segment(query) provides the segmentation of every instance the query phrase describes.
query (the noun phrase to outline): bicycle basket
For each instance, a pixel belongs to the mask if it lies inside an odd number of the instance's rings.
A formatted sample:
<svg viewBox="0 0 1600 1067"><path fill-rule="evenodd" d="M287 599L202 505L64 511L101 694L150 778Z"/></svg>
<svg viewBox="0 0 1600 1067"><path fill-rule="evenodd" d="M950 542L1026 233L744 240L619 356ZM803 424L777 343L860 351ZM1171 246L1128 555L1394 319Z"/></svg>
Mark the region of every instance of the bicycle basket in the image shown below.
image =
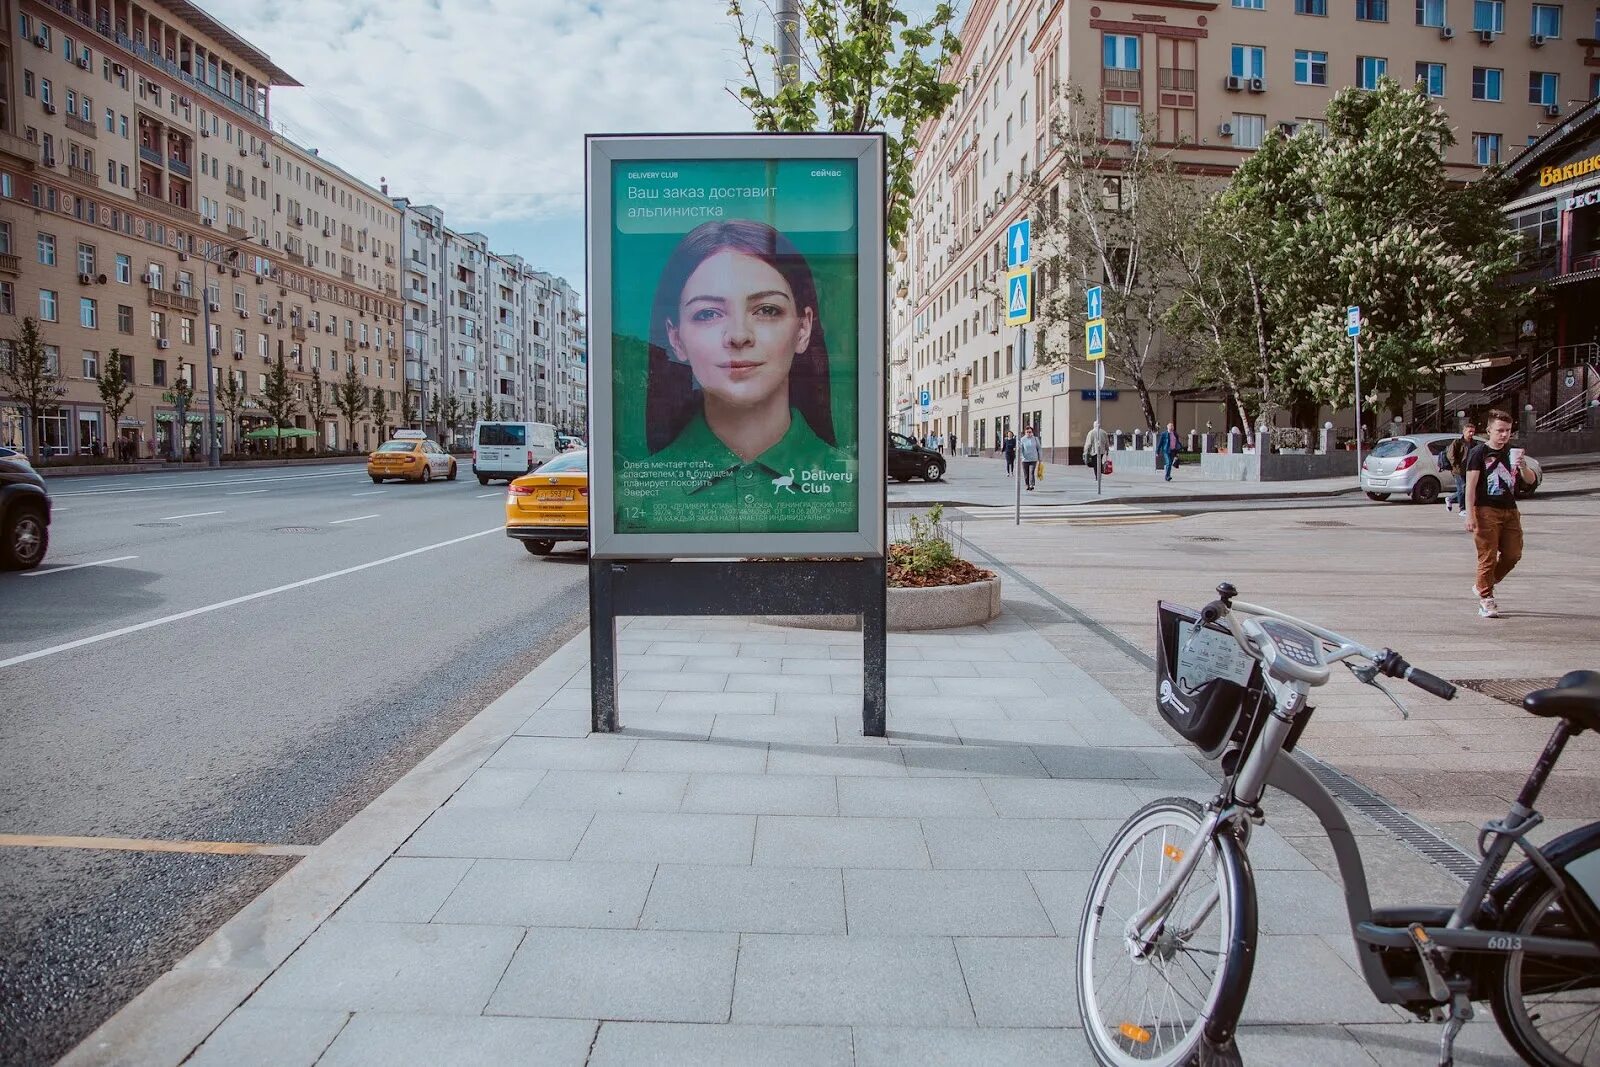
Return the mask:
<svg viewBox="0 0 1600 1067"><path fill-rule="evenodd" d="M1246 724L1241 721L1246 710L1257 707L1265 689L1260 664L1241 650L1229 631L1218 623L1197 628L1200 613L1193 609L1163 601L1158 603L1157 636L1157 708L1164 721L1209 758L1214 760Z"/></svg>

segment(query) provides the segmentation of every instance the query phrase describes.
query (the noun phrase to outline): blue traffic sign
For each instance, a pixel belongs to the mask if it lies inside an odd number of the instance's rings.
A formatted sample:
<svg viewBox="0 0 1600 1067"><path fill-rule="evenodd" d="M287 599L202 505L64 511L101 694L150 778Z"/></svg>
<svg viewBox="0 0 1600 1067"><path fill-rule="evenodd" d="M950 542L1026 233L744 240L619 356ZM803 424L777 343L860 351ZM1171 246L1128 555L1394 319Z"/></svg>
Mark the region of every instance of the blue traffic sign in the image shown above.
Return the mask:
<svg viewBox="0 0 1600 1067"><path fill-rule="evenodd" d="M1014 270L1028 264L1031 247L1031 224L1029 218L1022 218L1010 225L1007 230L1006 241L1008 269Z"/></svg>
<svg viewBox="0 0 1600 1067"><path fill-rule="evenodd" d="M1359 306L1352 306L1347 308L1347 323L1346 332L1349 337L1358 337L1361 332L1361 310Z"/></svg>
<svg viewBox="0 0 1600 1067"><path fill-rule="evenodd" d="M1095 319L1086 323L1085 332L1086 356L1087 360L1099 360L1105 358L1105 324L1103 319Z"/></svg>
<svg viewBox="0 0 1600 1067"><path fill-rule="evenodd" d="M1063 372L1055 372L1050 377L1050 385L1061 385L1065 383L1066 379L1066 374Z"/></svg>
<svg viewBox="0 0 1600 1067"><path fill-rule="evenodd" d="M1008 325L1021 326L1031 322L1033 316L1032 273L1024 269L1009 274L1007 280L1006 320Z"/></svg>
<svg viewBox="0 0 1600 1067"><path fill-rule="evenodd" d="M929 389L925 388L920 391L919 398L920 407L924 409L930 408L931 404L931 394Z"/></svg>
<svg viewBox="0 0 1600 1067"><path fill-rule="evenodd" d="M1098 319L1103 317L1102 293L1102 287L1098 286L1086 288L1086 320Z"/></svg>

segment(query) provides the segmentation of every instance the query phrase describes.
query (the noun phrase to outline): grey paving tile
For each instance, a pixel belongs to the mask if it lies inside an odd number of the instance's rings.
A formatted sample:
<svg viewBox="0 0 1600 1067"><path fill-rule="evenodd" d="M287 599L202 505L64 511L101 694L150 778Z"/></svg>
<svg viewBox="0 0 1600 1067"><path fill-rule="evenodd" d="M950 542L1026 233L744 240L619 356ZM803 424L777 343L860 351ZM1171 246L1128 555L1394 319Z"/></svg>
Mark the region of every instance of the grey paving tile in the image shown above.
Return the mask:
<svg viewBox="0 0 1600 1067"><path fill-rule="evenodd" d="M854 648L848 645L832 645L799 641L770 642L740 640L739 645L739 655L761 658L794 659L853 659L860 663L862 657L858 637Z"/></svg>
<svg viewBox="0 0 1600 1067"><path fill-rule="evenodd" d="M1004 700L1009 704L1020 701L1043 700L1049 695L1035 680L1026 678L939 678L933 679L935 691L938 695L989 697Z"/></svg>
<svg viewBox="0 0 1600 1067"><path fill-rule="evenodd" d="M604 863L509 860L479 860L432 918L435 923L476 923L490 925L598 927L632 928L636 925L655 871L654 863Z"/></svg>
<svg viewBox="0 0 1600 1067"><path fill-rule="evenodd" d="M1263 935L1258 936L1258 952L1249 996L1241 1020L1246 1023L1335 1023L1396 1022L1402 1018L1397 1009L1376 1002L1367 986L1346 961L1316 935ZM1315 996L1306 996L1306 976L1315 976Z"/></svg>
<svg viewBox="0 0 1600 1067"><path fill-rule="evenodd" d="M691 866L662 864L657 871L639 927L645 929L712 930L739 932L837 934L846 933L845 904L838 868Z"/></svg>
<svg viewBox="0 0 1600 1067"><path fill-rule="evenodd" d="M1350 929L1343 888L1327 875L1317 871L1259 869L1255 871L1260 931L1271 934L1324 934L1349 936Z"/></svg>
<svg viewBox="0 0 1600 1067"><path fill-rule="evenodd" d="M1074 747L1058 745L1034 745L1032 750L1051 776L1057 778L1118 779L1150 780L1156 777L1150 766L1131 751L1090 747Z"/></svg>
<svg viewBox="0 0 1600 1067"><path fill-rule="evenodd" d="M496 1017L451 1018L428 1015L401 1016L389 1014L363 1013L355 1015L317 1067L356 1067L373 1064L427 1064L431 1067L476 1067L483 1064L516 1063L580 1067L585 1061L598 1024L588 1020L539 1019Z"/></svg>
<svg viewBox="0 0 1600 1067"><path fill-rule="evenodd" d="M851 936L977 936L1010 938L1053 937L1054 930L1025 875L1021 871L925 870L871 870L849 869L844 871L845 903Z"/></svg>
<svg viewBox="0 0 1600 1067"><path fill-rule="evenodd" d="M982 782L995 810L1004 818L1126 818L1140 806L1131 790L1123 782L1080 779L1057 779L1035 780L1012 778L988 778Z"/></svg>
<svg viewBox="0 0 1600 1067"><path fill-rule="evenodd" d="M1028 871L1028 877L1058 936L1062 938L1076 938L1092 878L1092 869L1076 870Z"/></svg>
<svg viewBox="0 0 1600 1067"><path fill-rule="evenodd" d="M755 692L803 694L810 693L826 694L832 692L825 677L790 674L736 674L728 676L725 692Z"/></svg>
<svg viewBox="0 0 1600 1067"><path fill-rule="evenodd" d="M874 747L863 745L827 745L805 746L774 744L768 754L766 773L776 775L792 774L811 775L906 777L907 773L899 747Z"/></svg>
<svg viewBox="0 0 1600 1067"><path fill-rule="evenodd" d="M677 671L685 669L686 657L679 656L633 653L618 653L617 662L619 670L626 671L646 670L655 671Z"/></svg>
<svg viewBox="0 0 1600 1067"><path fill-rule="evenodd" d="M769 714L776 710L776 695L771 693L737 692L715 693L668 693L658 711L676 713L724 713Z"/></svg>
<svg viewBox="0 0 1600 1067"><path fill-rule="evenodd" d="M726 674L781 674L781 659L773 656L742 655L702 656L692 657L685 662L684 671Z"/></svg>
<svg viewBox="0 0 1600 1067"><path fill-rule="evenodd" d="M787 815L834 815L839 812L834 778L826 776L697 773L692 775L682 806L685 812L710 812Z"/></svg>
<svg viewBox="0 0 1600 1067"><path fill-rule="evenodd" d="M702 741L708 739L715 721L715 715L710 713L657 711L637 714L619 711L619 729L615 736L637 740ZM667 697L680 696L685 694L665 694L663 706ZM698 694L702 696L713 696L717 694Z"/></svg>
<svg viewBox="0 0 1600 1067"><path fill-rule="evenodd" d="M1399 1022L1390 1024L1351 1025L1344 1028L1365 1053L1383 1067L1410 1067L1436 1063L1440 1026L1418 1022ZM1477 1021L1466 1026L1458 1037L1455 1047L1455 1061L1458 1067L1518 1067L1523 1061L1510 1050L1496 1026L1486 1013L1481 1013Z"/></svg>
<svg viewBox="0 0 1600 1067"><path fill-rule="evenodd" d="M547 812L493 809L451 809L447 807L435 812L399 850L401 855L485 858L566 859L571 857L593 816L586 813Z"/></svg>
<svg viewBox="0 0 1600 1067"><path fill-rule="evenodd" d="M918 821L909 819L758 816L754 861L757 865L774 866L844 868L926 868L931 866Z"/></svg>
<svg viewBox="0 0 1600 1067"><path fill-rule="evenodd" d="M1075 940L1051 936L1031 937L958 937L956 947L976 1015L980 1027L1060 1027L1082 1026L1076 1001L1075 966Z"/></svg>
<svg viewBox="0 0 1600 1067"><path fill-rule="evenodd" d="M746 934L742 939L732 1018L739 1023L789 1023L822 1025L973 1026L974 1020L953 946L949 938L889 938Z"/></svg>
<svg viewBox="0 0 1600 1067"><path fill-rule="evenodd" d="M680 807L689 777L683 773L649 773L629 771L578 771L556 770L550 772L530 793L522 807L528 811L676 811Z"/></svg>
<svg viewBox="0 0 1600 1067"><path fill-rule="evenodd" d="M765 742L711 741L680 741L661 739L641 740L625 768L629 771L707 773L762 773L769 759Z"/></svg>
<svg viewBox="0 0 1600 1067"><path fill-rule="evenodd" d="M972 661L948 659L931 660L919 658L915 660L904 660L892 661L887 664L887 677L967 678L978 677L979 673L975 668Z"/></svg>
<svg viewBox="0 0 1600 1067"><path fill-rule="evenodd" d="M588 709L573 710L543 709L530 716L514 731L518 735L541 737L582 738L590 733L591 719Z"/></svg>
<svg viewBox="0 0 1600 1067"><path fill-rule="evenodd" d="M835 725L831 717L808 715L785 715L767 714L761 715L719 714L711 737L733 740L785 742L803 744L833 743L836 739Z"/></svg>
<svg viewBox="0 0 1600 1067"><path fill-rule="evenodd" d="M913 777L952 776L997 776L1015 778L1046 778L1048 773L1029 748L1020 746L987 747L963 745L945 747L925 746L906 749L904 757L908 774Z"/></svg>
<svg viewBox="0 0 1600 1067"><path fill-rule="evenodd" d="M847 816L919 817L924 816L961 816L974 817L993 816L995 812L979 780L968 778L857 778L838 778L839 814Z"/></svg>
<svg viewBox="0 0 1600 1067"><path fill-rule="evenodd" d="M1047 1029L960 1029L855 1027L856 1067L894 1067L913 1063L926 1067L967 1067L978 1064L1012 1067L1092 1067L1094 1060L1079 1030Z"/></svg>
<svg viewBox="0 0 1600 1067"><path fill-rule="evenodd" d="M511 736L486 762L485 767L500 769L621 769L637 744L635 740L593 735L581 738L556 738Z"/></svg>
<svg viewBox="0 0 1600 1067"><path fill-rule="evenodd" d="M711 640L703 641L686 641L665 640L652 643L649 648L649 653L653 655L692 657L733 656L738 653L739 645L734 641Z"/></svg>
<svg viewBox="0 0 1600 1067"><path fill-rule="evenodd" d="M629 671L624 674L621 683L621 691L643 691L664 693L703 692L710 693L723 691L728 676L724 673L707 672L667 671Z"/></svg>
<svg viewBox="0 0 1600 1067"><path fill-rule="evenodd" d="M625 930L580 930L538 929L529 931L485 1010L485 1014L641 1021L727 1022L733 988L738 935L723 933Z"/></svg>
<svg viewBox="0 0 1600 1067"><path fill-rule="evenodd" d="M665 813L598 813L573 858L585 861L602 861L746 865L750 864L757 817L742 814Z"/></svg>
<svg viewBox="0 0 1600 1067"><path fill-rule="evenodd" d="M1198 754L1191 756L1191 750L1167 749L1138 749L1134 754L1151 769L1153 777L1163 781L1213 785L1215 781L1204 767L1197 762Z"/></svg>
<svg viewBox="0 0 1600 1067"><path fill-rule="evenodd" d="M1237 1043L1244 1063L1315 1064L1319 1067L1375 1067L1376 1061L1344 1027L1334 1025L1308 1026L1245 1026L1237 1031ZM1435 1047L1437 1042L1438 1027L1429 1027L1433 1034ZM1424 1063L1433 1059L1408 1061Z"/></svg>
<svg viewBox="0 0 1600 1067"><path fill-rule="evenodd" d="M1101 850L1088 836L1079 822L1065 819L968 819L924 818L921 823L934 868L957 869L1069 870L1091 869L1097 864Z"/></svg>
<svg viewBox="0 0 1600 1067"><path fill-rule="evenodd" d="M824 717L854 715L859 723L862 701L859 694L808 693L777 693L775 711L781 714L813 714Z"/></svg>
<svg viewBox="0 0 1600 1067"><path fill-rule="evenodd" d="M246 1004L230 1014L185 1063L206 1067L311 1067L334 1040L351 1016L344 1010L288 1009L267 1009Z"/></svg>
<svg viewBox="0 0 1600 1067"><path fill-rule="evenodd" d="M999 701L988 697L968 696L945 696L918 694L914 695L892 695L889 700L889 718L892 723L905 716L926 716L1000 722L1007 721L1005 709Z"/></svg>
<svg viewBox="0 0 1600 1067"><path fill-rule="evenodd" d="M633 1067L640 1064L659 1065L693 1064L697 1067L745 1067L757 1063L769 1067L853 1067L852 1036L849 1027L795 1027L615 1022L603 1022L589 1062L590 1067Z"/></svg>
<svg viewBox="0 0 1600 1067"><path fill-rule="evenodd" d="M862 669L861 662L850 660L838 660L830 658L808 658L786 657L781 660L781 673L788 675L821 675L860 676Z"/></svg>
<svg viewBox="0 0 1600 1067"><path fill-rule="evenodd" d="M1112 747L1147 747L1166 748L1171 745L1167 737L1145 722L1129 716L1073 719L1073 725L1089 745Z"/></svg>
<svg viewBox="0 0 1600 1067"><path fill-rule="evenodd" d="M479 808L517 808L547 772L543 770L510 770L482 767L473 773L447 801L447 806Z"/></svg>
<svg viewBox="0 0 1600 1067"><path fill-rule="evenodd" d="M347 922L335 919L323 924L251 997L251 1007L336 1009L477 1015L483 1008L524 933L515 927Z"/></svg>
<svg viewBox="0 0 1600 1067"><path fill-rule="evenodd" d="M339 908L339 917L345 920L383 922L428 922L466 874L475 860L468 858L432 858L391 856L349 901Z"/></svg>

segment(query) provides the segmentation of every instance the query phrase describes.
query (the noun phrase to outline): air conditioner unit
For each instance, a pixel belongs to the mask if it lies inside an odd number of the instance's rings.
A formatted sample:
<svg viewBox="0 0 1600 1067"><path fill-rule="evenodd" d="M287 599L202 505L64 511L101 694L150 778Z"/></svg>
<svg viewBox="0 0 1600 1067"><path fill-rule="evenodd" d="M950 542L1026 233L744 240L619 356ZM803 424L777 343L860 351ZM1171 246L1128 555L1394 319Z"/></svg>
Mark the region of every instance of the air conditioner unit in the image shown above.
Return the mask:
<svg viewBox="0 0 1600 1067"><path fill-rule="evenodd" d="M203 226L210 227L214 226L213 220L209 217L202 217L201 221Z"/></svg>
<svg viewBox="0 0 1600 1067"><path fill-rule="evenodd" d="M1218 129L1218 134L1223 137L1229 137L1233 136L1234 131L1232 122L1224 122L1219 124Z"/></svg>
<svg viewBox="0 0 1600 1067"><path fill-rule="evenodd" d="M113 63L113 73L118 76L123 76L127 74L127 68L123 65L119 63Z"/></svg>
<svg viewBox="0 0 1600 1067"><path fill-rule="evenodd" d="M1481 43L1487 44L1492 42L1494 38L1494 31L1490 29L1478 29L1476 32Z"/></svg>
<svg viewBox="0 0 1600 1067"><path fill-rule="evenodd" d="M248 155L247 149L242 146L238 147L238 153L239 157L244 158Z"/></svg>
<svg viewBox="0 0 1600 1067"><path fill-rule="evenodd" d="M86 273L80 273L78 276L78 280L80 284L87 285L93 283L93 276Z"/></svg>
<svg viewBox="0 0 1600 1067"><path fill-rule="evenodd" d="M200 130L200 136L203 138L208 138L211 136L209 130L209 129L202 127Z"/></svg>
<svg viewBox="0 0 1600 1067"><path fill-rule="evenodd" d="M188 253L184 252L179 252L178 256L179 262L185 262L189 259Z"/></svg>
<svg viewBox="0 0 1600 1067"><path fill-rule="evenodd" d="M230 273L233 278L240 278L240 271L236 268L230 268Z"/></svg>
<svg viewBox="0 0 1600 1067"><path fill-rule="evenodd" d="M92 63L86 58L79 57L78 66L83 70L88 71L92 69Z"/></svg>
<svg viewBox="0 0 1600 1067"><path fill-rule="evenodd" d="M248 321L249 317L249 312L244 309L238 309L237 313L242 320Z"/></svg>
<svg viewBox="0 0 1600 1067"><path fill-rule="evenodd" d="M1251 78L1249 81L1249 90L1254 93L1260 93L1266 91L1266 84L1264 78Z"/></svg>
<svg viewBox="0 0 1600 1067"><path fill-rule="evenodd" d="M1530 37L1530 45L1537 48L1544 46L1547 40L1546 36L1542 34L1532 34Z"/></svg>
<svg viewBox="0 0 1600 1067"><path fill-rule="evenodd" d="M57 109L53 103L45 102L42 106L45 113L50 115L54 115L57 113Z"/></svg>
<svg viewBox="0 0 1600 1067"><path fill-rule="evenodd" d="M264 284L264 278L260 275L255 275L255 284L260 285Z"/></svg>
<svg viewBox="0 0 1600 1067"><path fill-rule="evenodd" d="M152 281L152 275L149 273L143 273L140 277L141 284L150 285Z"/></svg>
<svg viewBox="0 0 1600 1067"><path fill-rule="evenodd" d="M168 350L171 346L170 339L163 338L158 339L157 346L159 350Z"/></svg>
<svg viewBox="0 0 1600 1067"><path fill-rule="evenodd" d="M33 38L33 42L38 48L47 49L50 47L48 38L41 33Z"/></svg>
<svg viewBox="0 0 1600 1067"><path fill-rule="evenodd" d="M41 161L43 166L48 167L53 167L56 165L56 161L54 157L50 155L45 155Z"/></svg>
<svg viewBox="0 0 1600 1067"><path fill-rule="evenodd" d="M242 361L243 357L243 352L233 352L233 359L237 361Z"/></svg>
<svg viewBox="0 0 1600 1067"><path fill-rule="evenodd" d="M1560 104L1551 103L1545 106L1545 113L1547 117L1554 118L1559 117L1560 113Z"/></svg>
<svg viewBox="0 0 1600 1067"><path fill-rule="evenodd" d="M261 163L264 168L270 169L271 165L271 161L267 157L262 157Z"/></svg>
<svg viewBox="0 0 1600 1067"><path fill-rule="evenodd" d="M1224 77L1224 87L1226 91L1237 92L1242 90L1244 86L1244 79L1238 76L1231 75Z"/></svg>
<svg viewBox="0 0 1600 1067"><path fill-rule="evenodd" d="M1443 40L1450 40L1454 38L1455 34L1454 28L1450 26L1445 26L1440 29L1440 38Z"/></svg>
<svg viewBox="0 0 1600 1067"><path fill-rule="evenodd" d="M219 313L221 309L220 303L213 301L208 304L208 309L210 313Z"/></svg>
<svg viewBox="0 0 1600 1067"><path fill-rule="evenodd" d="M102 285L107 284L108 278L104 273L97 275L95 280L97 284Z"/></svg>
<svg viewBox="0 0 1600 1067"><path fill-rule="evenodd" d="M191 106L191 99L186 96L180 96L180 106L187 108Z"/></svg>

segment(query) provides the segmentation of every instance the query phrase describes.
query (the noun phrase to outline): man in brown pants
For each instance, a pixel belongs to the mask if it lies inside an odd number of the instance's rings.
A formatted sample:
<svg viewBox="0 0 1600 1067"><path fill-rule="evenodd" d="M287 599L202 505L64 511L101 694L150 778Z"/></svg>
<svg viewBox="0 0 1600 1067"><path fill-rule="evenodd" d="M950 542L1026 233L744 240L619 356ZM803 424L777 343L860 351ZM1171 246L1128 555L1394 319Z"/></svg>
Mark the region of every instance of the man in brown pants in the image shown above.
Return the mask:
<svg viewBox="0 0 1600 1067"><path fill-rule="evenodd" d="M1533 473L1522 463L1522 450L1509 448L1513 425L1511 417L1502 410L1489 412L1485 427L1486 441L1473 447L1466 460L1466 528L1474 537L1477 553L1477 567L1474 591L1480 601L1479 616L1485 618L1499 618L1494 588L1517 564L1523 552L1523 533L1515 497L1518 478L1533 483Z"/></svg>

